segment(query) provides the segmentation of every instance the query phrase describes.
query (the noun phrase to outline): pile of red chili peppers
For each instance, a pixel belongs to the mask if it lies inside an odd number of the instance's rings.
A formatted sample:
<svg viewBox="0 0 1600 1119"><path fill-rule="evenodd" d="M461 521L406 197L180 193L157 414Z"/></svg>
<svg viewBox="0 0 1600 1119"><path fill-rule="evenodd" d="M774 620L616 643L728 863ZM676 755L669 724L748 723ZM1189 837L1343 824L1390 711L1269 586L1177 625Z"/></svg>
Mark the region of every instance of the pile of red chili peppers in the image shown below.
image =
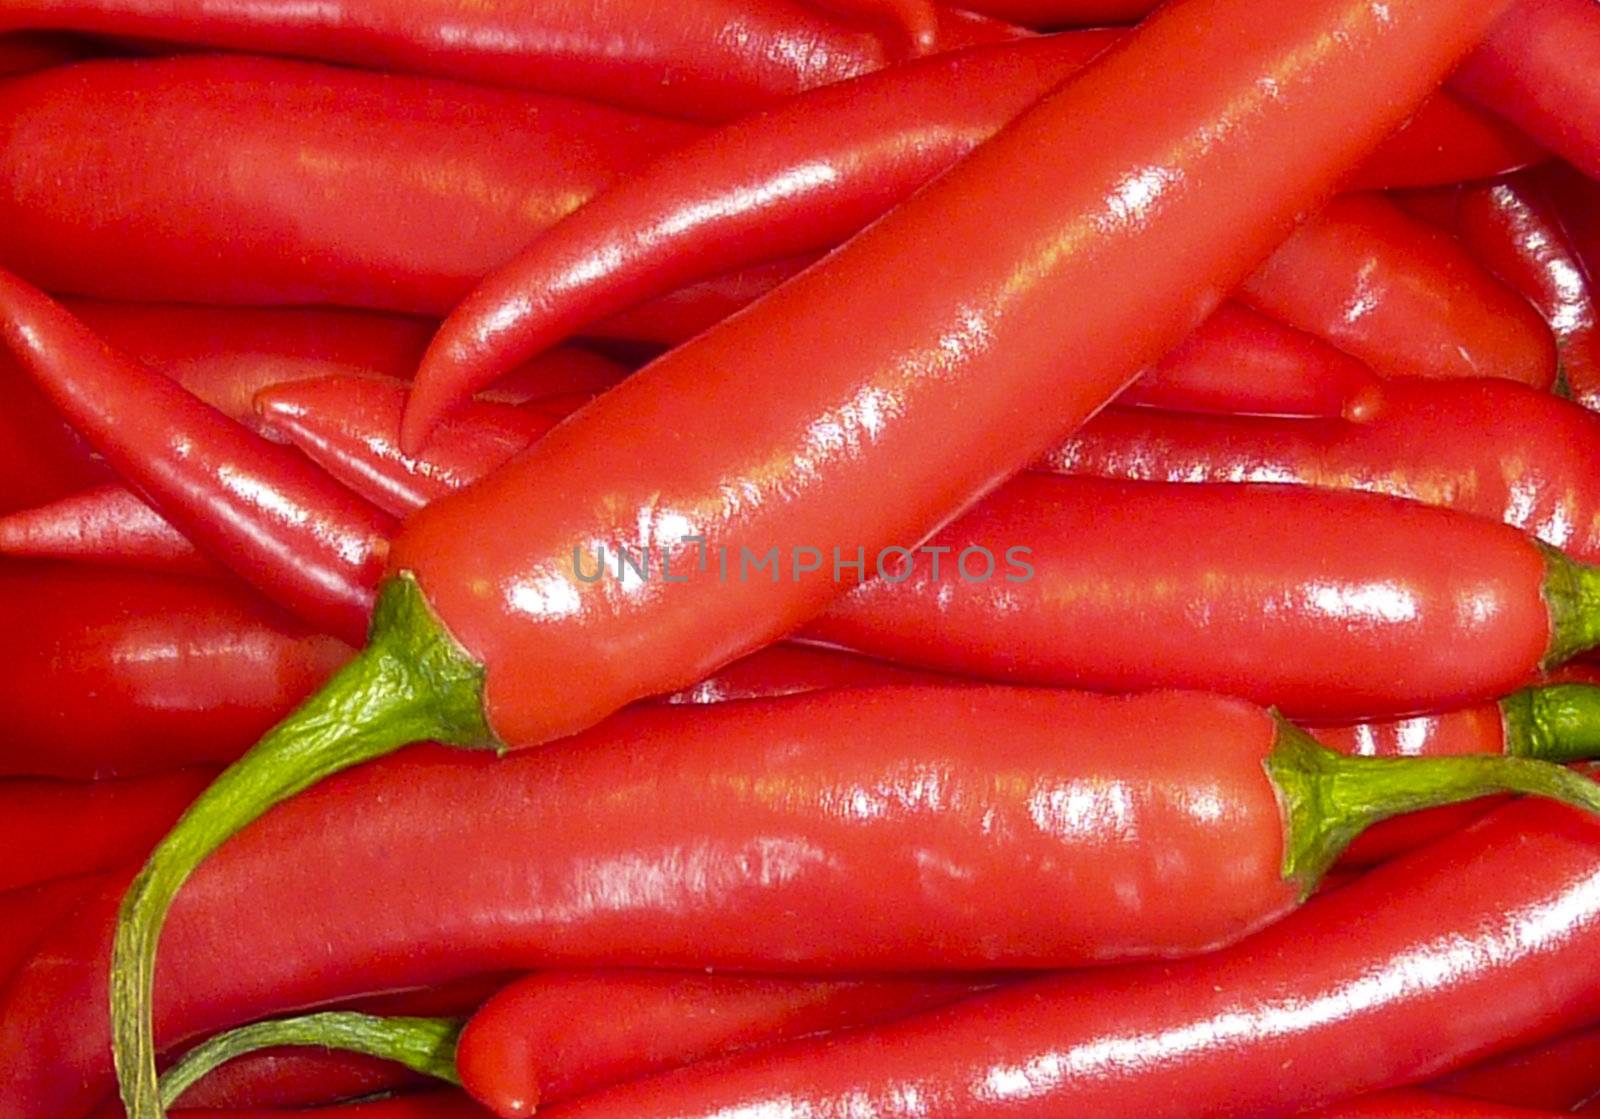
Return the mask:
<svg viewBox="0 0 1600 1119"><path fill-rule="evenodd" d="M0 909L0 1119L517 1119L542 1111L567 1119L1512 1119L1600 1111L1600 708L1600 2L1589 0L462 0L3 0L0 4Z"/></svg>

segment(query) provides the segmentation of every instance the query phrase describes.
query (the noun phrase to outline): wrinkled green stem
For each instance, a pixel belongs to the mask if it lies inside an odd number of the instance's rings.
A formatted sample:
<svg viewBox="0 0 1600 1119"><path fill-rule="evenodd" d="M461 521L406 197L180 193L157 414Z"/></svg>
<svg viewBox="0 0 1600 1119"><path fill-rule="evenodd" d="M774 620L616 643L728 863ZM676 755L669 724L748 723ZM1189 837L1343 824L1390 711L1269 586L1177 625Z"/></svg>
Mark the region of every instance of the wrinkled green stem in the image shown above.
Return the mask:
<svg viewBox="0 0 1600 1119"><path fill-rule="evenodd" d="M113 944L111 995L113 1054L128 1119L158 1119L163 1113L158 1093L152 1020L154 965L159 935L172 900L192 872L227 839L275 805L337 772L393 752L408 744L431 739L469 747L496 746L482 711L483 669L460 648L431 613L413 578L403 575L388 581L378 600L370 644L326 686L209 786L156 848L122 900Z"/></svg>
<svg viewBox="0 0 1600 1119"><path fill-rule="evenodd" d="M1335 752L1281 719L1278 740L1266 761L1267 770L1283 801L1287 824L1284 875L1309 895L1338 857L1360 833L1377 822L1398 815L1501 793L1520 793L1545 797L1600 815L1600 784L1549 761L1500 755L1382 758L1349 756Z"/></svg>
<svg viewBox="0 0 1600 1119"><path fill-rule="evenodd" d="M1550 613L1552 638L1540 667L1548 669L1560 665L1578 654L1600 645L1600 568L1575 562L1556 549L1540 544L1546 566L1543 594Z"/></svg>
<svg viewBox="0 0 1600 1119"><path fill-rule="evenodd" d="M328 1012L252 1024L218 1035L189 1052L160 1079L161 1106L170 1108L188 1089L218 1067L241 1056L264 1049L280 1047L315 1047L361 1054L396 1063L414 1071L455 1085L461 1082L456 1070L456 1047L465 1019L453 1018L383 1017L351 1012Z"/></svg>
<svg viewBox="0 0 1600 1119"><path fill-rule="evenodd" d="M1574 683L1537 686L1523 689L1501 701L1505 730L1505 754L1557 762L1575 762L1600 757L1600 686Z"/></svg>

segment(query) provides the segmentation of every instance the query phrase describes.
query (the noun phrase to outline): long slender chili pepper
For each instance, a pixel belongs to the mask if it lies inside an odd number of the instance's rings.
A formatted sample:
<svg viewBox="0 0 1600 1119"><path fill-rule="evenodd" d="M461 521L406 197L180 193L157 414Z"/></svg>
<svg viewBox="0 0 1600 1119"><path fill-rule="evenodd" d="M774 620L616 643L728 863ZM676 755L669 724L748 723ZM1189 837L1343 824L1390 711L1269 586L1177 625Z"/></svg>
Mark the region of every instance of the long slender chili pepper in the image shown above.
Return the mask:
<svg viewBox="0 0 1600 1119"><path fill-rule="evenodd" d="M338 640L307 632L249 593L220 582L181 580L131 573L13 564L0 569L0 612L5 632L27 636L6 646L0 693L6 712L6 733L0 736L0 774L85 779L153 773L188 765L229 761L349 659L352 650Z"/></svg>
<svg viewBox="0 0 1600 1119"><path fill-rule="evenodd" d="M1428 1076L1510 1045L1567 1028L1600 1011L1592 957L1600 930L1600 891L1596 890L1600 829L1587 819L1523 803L1507 807L1447 846L1432 848L1367 874L1235 947L1183 962L1076 973L1033 980L889 1025L784 1046L610 1089L550 1112L561 1119L645 1119L767 1113L847 1114L853 1106L888 1119L970 1119L1092 1115L1105 1119L1191 1119L1222 1114L1274 1117Z"/></svg>
<svg viewBox="0 0 1600 1119"><path fill-rule="evenodd" d="M937 535L907 564L897 555L880 576L841 599L802 632L809 638L909 664L1005 681L1112 690L1183 686L1218 691L1277 706L1292 717L1324 721L1380 718L1492 700L1600 640L1600 569L1580 566L1508 526L1385 496L1278 485L1199 486L1030 475L1015 480Z"/></svg>
<svg viewBox="0 0 1600 1119"><path fill-rule="evenodd" d="M0 993L15 971L30 958L52 929L70 915L86 898L100 894L113 882L113 875L90 874L67 878L60 878L0 894Z"/></svg>
<svg viewBox="0 0 1600 1119"><path fill-rule="evenodd" d="M1600 1087L1600 1030L1591 1027L1541 1044L1497 1056L1434 1081L1429 1089L1453 1095L1517 1106L1569 1112L1592 1097Z"/></svg>
<svg viewBox="0 0 1600 1119"><path fill-rule="evenodd" d="M209 578L226 575L228 570L196 549L186 537L134 493L119 485L107 485L84 491L42 506L0 516L0 556L80 562L164 574Z"/></svg>
<svg viewBox="0 0 1600 1119"><path fill-rule="evenodd" d="M1503 116L1591 176L1600 176L1600 92L1592 78L1600 69L1600 15L1587 0L1518 0L1453 78L1451 87Z"/></svg>
<svg viewBox="0 0 1600 1119"><path fill-rule="evenodd" d="M212 770L190 769L122 780L81 783L12 778L0 783L0 891L11 890L49 880L123 867L141 860L214 776Z"/></svg>
<svg viewBox="0 0 1600 1119"><path fill-rule="evenodd" d="M670 347L684 343L760 299L819 259L814 254L797 258L789 258L729 273L682 289L611 316L583 330L585 338L608 339Z"/></svg>
<svg viewBox="0 0 1600 1119"><path fill-rule="evenodd" d="M1380 492L1504 521L1585 562L1600 562L1600 483L1593 466L1600 458L1600 424L1591 412L1546 393L1497 379L1386 382L1382 412L1369 423L1187 416L1108 409L1038 463L1040 469L1120 479L1179 482L1270 482Z"/></svg>
<svg viewBox="0 0 1600 1119"><path fill-rule="evenodd" d="M0 100L0 263L53 290L118 298L206 303L331 304L440 314L520 246L624 172L699 133L699 128L576 101L269 59L203 56L85 63L8 81Z"/></svg>
<svg viewBox="0 0 1600 1119"><path fill-rule="evenodd" d="M1185 692L1116 697L1026 689L884 687L690 708L659 705L630 710L570 740L501 760L423 749L348 773L280 807L208 861L175 907L161 966L161 1044L352 993L531 965L712 966L811 974L1044 967L1196 952L1236 938L1295 908L1352 835L1384 815L1546 781L1579 798L1596 797L1594 784L1555 763L1508 757L1374 759L1341 757L1248 703ZM105 1004L113 896L52 945L52 956L81 963L28 969L0 1014L0 1045L10 1055L0 1111L51 1119L79 1115L110 1083ZM396 858L396 835L426 859Z"/></svg>
<svg viewBox="0 0 1600 1119"><path fill-rule="evenodd" d="M490 478L415 515L396 540L367 651L200 797L130 887L118 925L112 991L115 1051L130 1119L158 1116L151 1012L156 944L167 907L193 869L240 826L331 773L425 738L467 746L532 745L587 726L639 697L670 692L794 629L839 593L839 581L819 569L780 584L725 582L692 566L696 536L705 548L878 548L923 537L1101 407L1140 369L1177 344L1437 83L1502 7L1482 0L1316 0L1264 10L1249 0L1174 0L1069 85L1042 101L912 199L762 301L604 394ZM573 542L675 553L684 583L654 587L579 578ZM1072 173L1040 177L1037 169L1059 159ZM1080 303L1087 290L1100 294L1092 313ZM1218 133L1222 114L1239 125Z"/></svg>
<svg viewBox="0 0 1600 1119"><path fill-rule="evenodd" d="M955 162L1034 101L1120 38L1119 32L1097 31L1061 35L933 58L820 90L715 132L664 158L568 217L487 279L449 317L422 368L406 442L413 447L434 418L505 368L594 321L650 295L761 260L827 248L850 235ZM1420 145L1429 151L1477 137L1458 111L1446 107L1427 114L1402 132L1436 137ZM1387 147L1370 158L1365 179L1374 185L1401 185L1386 171ZM1505 168L1506 151L1499 152L1469 177ZM1515 154L1513 167L1530 158Z"/></svg>
<svg viewBox="0 0 1600 1119"><path fill-rule="evenodd" d="M345 489L293 451L268 442L222 415L159 373L112 351L69 313L26 284L0 272L0 337L62 412L106 456L116 470L189 539L280 604L326 631L358 642L367 629L375 586L386 559L393 520Z"/></svg>
<svg viewBox="0 0 1600 1119"><path fill-rule="evenodd" d="M1561 220L1538 175L1526 174L1462 191L1456 210L1456 232L1474 256L1539 309L1558 342L1562 375L1572 398L1590 409L1600 409L1600 337L1594 285L1562 228Z"/></svg>
<svg viewBox="0 0 1600 1119"><path fill-rule="evenodd" d="M888 60L882 42L867 31L830 18L797 0L683 0L669 8L636 0L560 0L531 7L520 3L468 4L459 0L341 1L309 8L286 0L265 0L225 10L194 0L21 0L6 7L0 27L51 28L140 37L262 53L283 54L504 85L523 86L681 116L723 119L801 91L880 67Z"/></svg>
<svg viewBox="0 0 1600 1119"><path fill-rule="evenodd" d="M1290 324L1325 338L1387 376L1456 377L1502 377L1544 388L1555 382L1556 347L1548 327L1523 297L1494 280L1452 237L1406 214L1376 195L1348 195L1335 200L1321 215L1306 222L1240 290L1244 300Z"/></svg>

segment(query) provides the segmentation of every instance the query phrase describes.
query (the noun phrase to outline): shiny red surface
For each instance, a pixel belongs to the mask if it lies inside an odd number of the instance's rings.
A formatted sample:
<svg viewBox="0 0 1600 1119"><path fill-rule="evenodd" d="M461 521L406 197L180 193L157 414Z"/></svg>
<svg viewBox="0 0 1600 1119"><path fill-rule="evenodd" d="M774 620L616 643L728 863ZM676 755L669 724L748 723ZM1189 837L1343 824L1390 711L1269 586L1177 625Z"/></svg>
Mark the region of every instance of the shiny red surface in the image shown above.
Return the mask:
<svg viewBox="0 0 1600 1119"><path fill-rule="evenodd" d="M87 782L69 782L22 778L0 779L0 892L54 879L112 869L141 861L216 773L209 769L187 769L122 780Z"/></svg>
<svg viewBox="0 0 1600 1119"><path fill-rule="evenodd" d="M803 631L807 637L909 664L1012 682L1118 691L1182 686L1242 696L1300 718L1327 721L1388 717L1491 700L1521 685L1536 671L1551 641L1551 620L1543 597L1544 557L1525 535L1497 523L1383 497L1299 487L1164 485L1031 475L1018 478L932 539L950 549L936 578L926 554L899 583L877 578L839 601ZM951 558L974 546L1000 557L1013 547L1031 547L1032 578L1012 577L1004 565L986 582L960 577Z"/></svg>
<svg viewBox="0 0 1600 1119"><path fill-rule="evenodd" d="M40 27L99 32L261 53L284 54L503 85L523 86L681 116L723 119L786 96L881 66L888 60L883 43L867 31L831 18L796 0L674 0L670 5L643 0L544 0L534 6L520 0L350 0L308 5L289 0L252 0L220 6L201 0L10 0L0 16L0 27Z"/></svg>
<svg viewBox="0 0 1600 1119"><path fill-rule="evenodd" d="M1454 239L1375 195L1348 195L1335 200L1324 212L1301 226L1240 289L1245 301L1289 324L1322 337L1387 376L1452 377L1503 377L1546 389L1555 381L1556 344L1542 318L1520 295L1497 282Z"/></svg>
<svg viewBox="0 0 1600 1119"><path fill-rule="evenodd" d="M1193 951L1234 939L1295 906L1296 890L1281 877L1284 822L1261 763L1276 734L1266 713L1237 701L1179 693L1111 697L1004 689L879 688L694 708L654 706L624 713L576 739L506 759L422 748L338 775L273 810L206 860L179 896L166 926L156 977L156 1030L161 1043L357 992L527 966L729 967L808 974L1041 966ZM111 897L51 943L54 962L29 969L0 1009L0 1050L9 1054L0 1113L54 1119L84 1114L111 1086L106 1004Z"/></svg>
<svg viewBox="0 0 1600 1119"><path fill-rule="evenodd" d="M1587 563L1600 561L1600 424L1591 412L1548 394L1496 379L1453 381L1393 381L1386 383L1383 410L1370 422L1179 416L1108 409L1038 464L1044 469L1119 479L1152 481L1297 483L1333 489L1386 493L1507 522Z"/></svg>
<svg viewBox="0 0 1600 1119"><path fill-rule="evenodd" d="M552 1119L702 1119L731 1115L872 1115L881 1119L951 1119L995 1115L1026 1119L1079 1115L1105 1119L1212 1119L1219 1116L1275 1117L1418 1079L1583 1022L1600 1012L1595 949L1600 933L1600 825L1575 813L1520 801L1454 839L1369 873L1233 947L1191 960L1093 971L1031 981L893 1024L788 1046L614 1088L548 1112Z"/></svg>
<svg viewBox="0 0 1600 1119"><path fill-rule="evenodd" d="M1538 308L1558 342L1560 366L1573 399L1591 409L1600 409L1600 327L1597 323L1595 286L1562 227L1561 218L1538 172L1468 188L1461 193L1457 215L1457 233L1476 258ZM1593 17L1600 22L1600 10Z"/></svg>
<svg viewBox="0 0 1600 1119"><path fill-rule="evenodd" d="M332 638L308 633L247 592L218 582L181 580L134 573L13 564L0 569L0 627L20 638L6 644L0 698L6 712L6 733L0 736L0 773L81 779L158 772L179 766L231 760L329 677L351 655L349 647Z"/></svg>
<svg viewBox="0 0 1600 1119"><path fill-rule="evenodd" d="M988 986L958 978L845 981L741 977L689 972L543 972L525 978L493 998L474 1015L460 1038L456 1065L466 1091L504 1119L520 1119L551 1103L644 1076L799 1037L884 1022L959 1000Z"/></svg>
<svg viewBox="0 0 1600 1119"><path fill-rule="evenodd" d="M49 560L62 560L165 574L211 578L228 576L227 570L206 556L147 503L122 485L112 484L88 489L42 506L0 516L0 556Z"/></svg>
<svg viewBox="0 0 1600 1119"><path fill-rule="evenodd" d="M412 572L445 625L486 670L486 716L503 741L527 746L576 730L639 697L673 691L789 631L835 598L842 586L820 571L780 585L718 580L713 564L676 586L577 578L575 548L666 548L686 571L699 534L710 548L877 550L921 539L1101 407L1139 369L1168 351L1417 104L1498 8L1464 0L1324 0L1264 9L1245 0L1178 0L906 204L767 298L620 384L490 478L419 513L395 542L391 570ZM1069 176L1040 170L1071 159ZM513 509L524 531L502 530Z"/></svg>
<svg viewBox="0 0 1600 1119"><path fill-rule="evenodd" d="M1589 0L1518 0L1452 80L1452 87L1503 116L1592 176L1600 176L1600 85L1594 78L1600 71L1600 14Z"/></svg>
<svg viewBox="0 0 1600 1119"><path fill-rule="evenodd" d="M731 663L696 684L664 698L665 702L694 704L727 702L732 700L771 698L831 688L914 683L954 685L961 683L961 678L904 667L839 651L792 644L774 644Z"/></svg>
<svg viewBox="0 0 1600 1119"><path fill-rule="evenodd" d="M25 283L0 272L0 338L60 410L133 489L203 551L309 624L357 643L365 636L376 586L387 557L393 520L342 487L298 454L259 437L150 368L114 351L59 305Z"/></svg>
<svg viewBox="0 0 1600 1119"><path fill-rule="evenodd" d="M84 63L7 82L0 99L0 263L51 290L115 298L205 303L332 304L429 313L444 312L484 274L624 171L699 133L695 127L565 99L270 59L204 56Z"/></svg>
<svg viewBox="0 0 1600 1119"><path fill-rule="evenodd" d="M287 439L333 477L395 517L406 517L438 498L470 484L525 449L557 423L558 419L529 407L477 400L458 408L445 422L439 436L419 455L407 455L398 448L397 437L409 386L396 379L345 376L319 378L277 385L257 395L254 406L266 428Z"/></svg>

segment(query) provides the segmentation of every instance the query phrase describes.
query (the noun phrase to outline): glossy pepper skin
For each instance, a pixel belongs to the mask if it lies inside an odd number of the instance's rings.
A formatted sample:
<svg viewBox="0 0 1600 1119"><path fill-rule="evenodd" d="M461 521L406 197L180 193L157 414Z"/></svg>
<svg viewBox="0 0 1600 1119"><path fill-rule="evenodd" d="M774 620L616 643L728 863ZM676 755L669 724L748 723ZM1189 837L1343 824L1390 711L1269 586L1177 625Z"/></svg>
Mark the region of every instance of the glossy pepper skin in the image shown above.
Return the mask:
<svg viewBox="0 0 1600 1119"><path fill-rule="evenodd" d="M426 313L443 313L485 272L616 177L700 131L691 126L570 100L276 60L229 55L83 63L17 79L0 89L0 263L51 290L113 298L201 303L331 304Z"/></svg>
<svg viewBox="0 0 1600 1119"><path fill-rule="evenodd" d="M29 636L8 646L0 691L7 713L6 734L0 737L0 774L80 779L147 774L199 763L228 761L322 683L352 654L341 641L307 632L249 593L219 582L182 580L130 573L12 564L0 569L0 614L7 632Z"/></svg>
<svg viewBox="0 0 1600 1119"><path fill-rule="evenodd" d="M388 516L358 498L293 451L268 442L207 405L163 375L110 349L65 309L25 283L0 272L0 338L58 408L136 490L202 550L308 623L356 643L364 636L394 523Z"/></svg>
<svg viewBox="0 0 1600 1119"><path fill-rule="evenodd" d="M142 859L213 777L215 770L187 769L116 781L70 782L23 778L0 779L0 891L9 891L51 880L122 867Z"/></svg>
<svg viewBox="0 0 1600 1119"><path fill-rule="evenodd" d="M1279 795L1294 782L1294 765L1264 769L1267 754L1305 744L1258 707L1189 693L1123 697L964 687L846 690L753 703L633 709L570 741L500 760L424 747L345 774L290 801L224 846L179 897L161 956L158 1015L161 1044L348 995L529 966L723 967L799 974L1024 968L1198 950L1235 937L1296 906L1304 893L1285 865L1288 819ZM0 1012L0 1047L19 1056L0 1085L0 1113L59 1119L82 1114L111 1084L105 1000L115 894L51 946L74 966L31 968ZM1405 761L1424 799L1390 799L1414 808L1436 793L1470 791L1429 766L1502 768L1506 758ZM1311 751L1339 775L1374 763ZM1549 763L1532 763L1593 795L1593 785ZM1337 841L1349 832L1326 818L1313 834ZM1349 807L1380 800L1349 787Z"/></svg>
<svg viewBox="0 0 1600 1119"><path fill-rule="evenodd" d="M55 28L158 39L239 51L290 55L500 85L521 86L678 116L719 119L881 66L889 59L877 36L793 0L688 0L666 7L637 0L558 0L531 5L504 0L478 5L456 0L350 0L309 8L284 0L261 0L223 9L192 0L41 0L7 5L0 27Z"/></svg>
<svg viewBox="0 0 1600 1119"><path fill-rule="evenodd" d="M1600 93L1592 79L1600 67L1600 15L1587 0L1518 0L1453 78L1451 87L1503 116L1592 177L1600 177Z"/></svg>
<svg viewBox="0 0 1600 1119"><path fill-rule="evenodd" d="M1187 416L1108 409L1036 464L1037 469L1133 481L1290 483L1331 489L1379 492L1506 522L1583 562L1600 562L1600 481L1592 466L1600 457L1600 424L1592 413L1552 395L1498 379L1450 381L1395 380L1386 383L1381 413L1368 423Z"/></svg>
<svg viewBox="0 0 1600 1119"><path fill-rule="evenodd" d="M1599 583L1586 567L1572 591L1560 589L1568 576L1546 571L1550 553L1524 534L1501 524L1381 496L1278 485L1225 486L1137 483L1032 475L1015 480L929 541L949 552L919 554L909 573L899 568L854 590L803 631L808 638L903 663L1014 682L1115 691L1185 686L1237 695L1280 708L1290 717L1326 721L1387 717L1490 700L1517 688L1548 664L1559 663L1600 633L1566 613L1593 614ZM1031 549L1022 564L1005 562L1017 546ZM986 580L983 554L975 548L1001 559Z"/></svg>
<svg viewBox="0 0 1600 1119"><path fill-rule="evenodd" d="M1242 287L1240 296L1256 308L1329 341L1387 376L1454 377L1502 377L1546 389L1555 381L1556 345L1546 324L1523 297L1494 280L1452 237L1406 214L1376 194L1342 196L1296 231Z"/></svg>
<svg viewBox="0 0 1600 1119"><path fill-rule="evenodd" d="M204 554L147 503L122 485L111 484L88 489L45 505L0 516L0 554L13 558L68 561L171 575L205 578L227 578L230 572Z"/></svg>
<svg viewBox="0 0 1600 1119"><path fill-rule="evenodd" d="M719 581L710 571L686 571L687 583L640 588L578 579L573 545L666 549L684 572L698 534L708 548L863 547L919 540L1046 449L1185 336L1438 83L1501 8L1478 0L1321 0L1264 10L1249 0L1177 0L906 203L767 298L621 383L489 478L418 513L395 541L367 652L206 792L132 883L118 928L112 1004L122 1092L132 1119L159 1115L150 1019L155 951L165 911L186 877L233 831L328 774L425 738L478 747L530 746L591 725L632 700L674 690L795 628L841 591L829 572L778 585ZM1071 175L1040 177L1038 167L1071 161ZM1091 288L1104 298L1090 313L1080 299ZM1238 125L1218 134L1222 114Z"/></svg>
<svg viewBox="0 0 1600 1119"><path fill-rule="evenodd" d="M1600 408L1600 326L1597 321L1594 283L1562 226L1560 216L1538 173L1530 173L1465 189L1457 201L1456 233L1475 257L1538 309L1557 340L1562 378L1573 399L1591 410Z"/></svg>

